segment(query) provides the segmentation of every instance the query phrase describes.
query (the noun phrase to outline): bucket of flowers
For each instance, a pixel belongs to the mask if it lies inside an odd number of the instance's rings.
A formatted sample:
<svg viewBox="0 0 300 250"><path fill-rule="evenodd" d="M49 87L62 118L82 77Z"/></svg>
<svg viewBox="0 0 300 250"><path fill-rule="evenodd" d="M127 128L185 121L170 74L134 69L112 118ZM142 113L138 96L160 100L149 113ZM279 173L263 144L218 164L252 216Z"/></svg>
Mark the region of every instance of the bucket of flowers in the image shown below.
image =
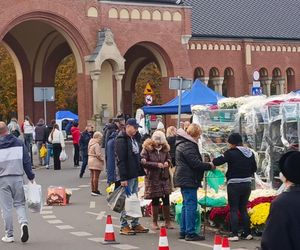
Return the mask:
<svg viewBox="0 0 300 250"><path fill-rule="evenodd" d="M265 203L261 203L255 206L248 212L250 217L251 227L254 232L257 236L261 236L265 226L270 210L270 207L271 203L269 202L263 202Z"/></svg>

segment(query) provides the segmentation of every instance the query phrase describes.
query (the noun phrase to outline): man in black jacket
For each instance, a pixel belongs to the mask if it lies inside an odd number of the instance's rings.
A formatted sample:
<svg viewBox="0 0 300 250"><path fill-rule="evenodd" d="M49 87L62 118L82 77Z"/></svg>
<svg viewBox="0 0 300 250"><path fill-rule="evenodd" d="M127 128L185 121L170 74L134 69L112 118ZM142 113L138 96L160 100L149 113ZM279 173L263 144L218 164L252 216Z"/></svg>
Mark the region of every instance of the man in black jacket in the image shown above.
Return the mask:
<svg viewBox="0 0 300 250"><path fill-rule="evenodd" d="M137 194L138 190L138 177L144 175L144 173L140 164L140 150L139 144L135 137L139 126L134 118L127 119L125 131L121 131L118 135L115 142L115 147L117 164L121 185L128 188L131 194ZM120 220L121 224L120 234L127 235L133 235L137 233L146 233L150 230L145 228L139 223L139 218L134 218L131 222L131 229L129 226L126 216L126 211L122 211Z"/></svg>
<svg viewBox="0 0 300 250"><path fill-rule="evenodd" d="M92 137L92 127L91 125L87 125L85 131L82 132L80 137L79 144L80 150L82 154L82 164L79 177L82 178L84 173L86 169L87 163L88 165L88 146L89 142Z"/></svg>

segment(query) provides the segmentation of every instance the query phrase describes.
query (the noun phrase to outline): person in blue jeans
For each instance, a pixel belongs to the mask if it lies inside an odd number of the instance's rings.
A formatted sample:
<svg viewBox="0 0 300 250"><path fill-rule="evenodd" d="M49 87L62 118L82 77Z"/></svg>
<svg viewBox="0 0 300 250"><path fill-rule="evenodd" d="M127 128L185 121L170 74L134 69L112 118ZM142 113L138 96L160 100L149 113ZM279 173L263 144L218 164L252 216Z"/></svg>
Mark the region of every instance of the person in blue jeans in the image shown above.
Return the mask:
<svg viewBox="0 0 300 250"><path fill-rule="evenodd" d="M88 145L90 140L93 136L92 130L92 126L88 125L87 124L85 131L82 132L80 138L79 142L79 146L82 156L82 164L80 172L79 177L82 178L85 172L87 164L88 164Z"/></svg>
<svg viewBox="0 0 300 250"><path fill-rule="evenodd" d="M176 168L174 176L174 185L181 188L181 192L183 199L183 203L181 215L180 234L178 239L184 239L187 241L198 241L205 240L205 237L197 234L195 230L196 226L197 196L197 191L200 186L201 188L201 182L205 171L215 169L215 166L211 163L203 163L198 146L198 141L202 132L200 126L197 124L192 123L187 127L186 131L181 128L177 130L175 156Z"/></svg>
<svg viewBox="0 0 300 250"><path fill-rule="evenodd" d="M128 187L131 194L137 194L138 190L138 177L146 174L140 164L140 147L139 143L137 139L137 131L139 126L135 118L129 118L126 122L125 131L120 131L117 137L116 136L115 147L117 166L122 187ZM138 218L131 218L131 228L129 225L127 220L126 211L121 211L120 223L121 225L120 234L125 235L134 235L137 233L146 233L150 230L141 225Z"/></svg>
<svg viewBox="0 0 300 250"><path fill-rule="evenodd" d="M49 169L50 167L50 160L52 156L53 158L53 148L52 144L48 139L50 134L53 129L54 126L56 122L57 121L53 119L47 127L46 129L45 138L47 151L47 155L45 161L46 169Z"/></svg>

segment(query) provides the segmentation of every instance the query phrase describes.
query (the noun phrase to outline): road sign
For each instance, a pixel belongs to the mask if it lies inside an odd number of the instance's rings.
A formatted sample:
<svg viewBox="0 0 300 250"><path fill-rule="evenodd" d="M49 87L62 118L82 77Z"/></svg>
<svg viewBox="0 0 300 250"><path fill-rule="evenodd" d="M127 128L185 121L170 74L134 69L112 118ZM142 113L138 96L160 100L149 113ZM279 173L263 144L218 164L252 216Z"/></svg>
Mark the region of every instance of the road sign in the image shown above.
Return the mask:
<svg viewBox="0 0 300 250"><path fill-rule="evenodd" d="M153 101L153 97L150 95L146 95L145 98L145 102L147 105L151 105Z"/></svg>
<svg viewBox="0 0 300 250"><path fill-rule="evenodd" d="M260 77L260 75L258 71L254 71L253 74L253 79L256 81L258 81Z"/></svg>
<svg viewBox="0 0 300 250"><path fill-rule="evenodd" d="M170 77L169 80L169 89L175 89L179 90L180 88L180 82L182 85L181 89L183 90L192 88L191 87L193 82L193 80L191 79L187 79L179 77Z"/></svg>
<svg viewBox="0 0 300 250"><path fill-rule="evenodd" d="M49 102L50 101L55 101L54 87L34 87L34 101L37 102L43 102L45 100Z"/></svg>
<svg viewBox="0 0 300 250"><path fill-rule="evenodd" d="M145 88L144 93L146 95L153 95L154 93L149 83L148 82Z"/></svg>
<svg viewBox="0 0 300 250"><path fill-rule="evenodd" d="M252 87L252 95L255 95L253 96L258 95L262 95L262 88L260 87Z"/></svg>
<svg viewBox="0 0 300 250"><path fill-rule="evenodd" d="M261 85L260 81L253 81L253 86L252 87L256 88L254 87L258 88L262 86Z"/></svg>

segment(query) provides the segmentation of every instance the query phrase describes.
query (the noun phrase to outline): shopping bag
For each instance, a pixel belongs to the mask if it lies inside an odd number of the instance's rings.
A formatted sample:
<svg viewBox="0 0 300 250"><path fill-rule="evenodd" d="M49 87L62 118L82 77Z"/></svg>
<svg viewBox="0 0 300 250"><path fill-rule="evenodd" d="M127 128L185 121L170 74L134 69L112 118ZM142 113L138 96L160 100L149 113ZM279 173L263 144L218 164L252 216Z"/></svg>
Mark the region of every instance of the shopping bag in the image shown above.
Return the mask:
<svg viewBox="0 0 300 250"><path fill-rule="evenodd" d="M52 186L48 187L47 198L46 202L48 206L49 205L54 205L65 206L67 203L67 196L65 187L61 187Z"/></svg>
<svg viewBox="0 0 300 250"><path fill-rule="evenodd" d="M134 218L140 218L142 217L142 213L141 208L140 201L136 194L133 194L128 197L126 197L125 202L125 206L126 216L128 216Z"/></svg>
<svg viewBox="0 0 300 250"><path fill-rule="evenodd" d="M114 211L120 213L124 210L125 204L126 195L126 191L124 187L120 186L111 193L107 198L108 206Z"/></svg>
<svg viewBox="0 0 300 250"><path fill-rule="evenodd" d="M26 201L28 207L31 212L39 212L41 211L42 203L42 192L41 185L36 184L35 182L33 183L29 182L28 184L23 186L24 188L25 197Z"/></svg>
<svg viewBox="0 0 300 250"><path fill-rule="evenodd" d="M208 186L215 190L216 193L218 193L218 190L220 186L224 185L225 181L225 177L224 174L221 170L215 169L217 170L209 171L208 170L207 177L207 182Z"/></svg>
<svg viewBox="0 0 300 250"><path fill-rule="evenodd" d="M46 145L42 145L42 146L39 153L40 154L40 158L45 158L47 155L47 150L45 146Z"/></svg>
<svg viewBox="0 0 300 250"><path fill-rule="evenodd" d="M60 161L64 162L65 161L69 158L68 157L64 149L61 151L61 152L59 157Z"/></svg>
<svg viewBox="0 0 300 250"><path fill-rule="evenodd" d="M201 225L201 207L202 206L198 205L196 213L195 229L195 233L199 234L200 233ZM175 207L175 220L178 224L179 225L181 224L182 210L182 203L177 203Z"/></svg>
<svg viewBox="0 0 300 250"><path fill-rule="evenodd" d="M36 144L34 144L36 143L32 144L32 153L33 155L37 155L38 151L38 148Z"/></svg>

